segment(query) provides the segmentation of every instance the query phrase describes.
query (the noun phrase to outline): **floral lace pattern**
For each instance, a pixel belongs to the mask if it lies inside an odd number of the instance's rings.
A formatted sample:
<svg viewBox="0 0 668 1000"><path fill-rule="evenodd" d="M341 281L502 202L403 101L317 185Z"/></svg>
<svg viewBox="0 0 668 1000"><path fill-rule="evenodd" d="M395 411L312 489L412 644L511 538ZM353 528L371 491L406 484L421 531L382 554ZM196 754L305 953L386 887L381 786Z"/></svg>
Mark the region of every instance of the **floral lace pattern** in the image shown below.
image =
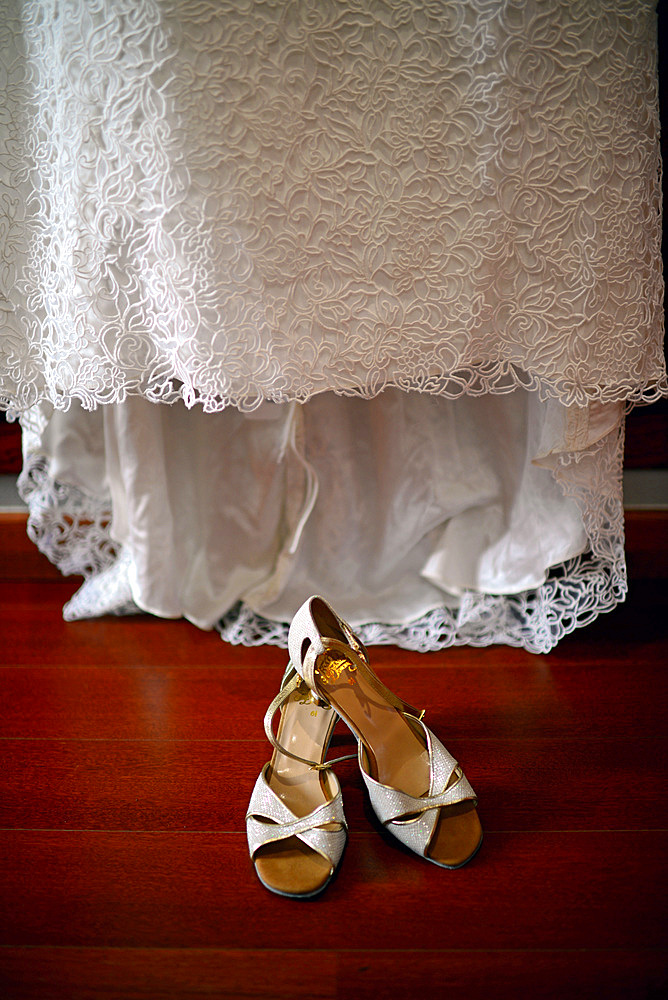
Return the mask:
<svg viewBox="0 0 668 1000"><path fill-rule="evenodd" d="M449 394L511 391L518 384L570 402L652 399L667 390L661 347L660 211L654 3L649 0L526 0L506 5L493 0L295 0L0 0L0 132L0 402L20 413L40 399L64 410L75 397L88 409L138 393L157 401L252 409L263 401L305 400L322 391L373 397L387 386Z"/></svg>
<svg viewBox="0 0 668 1000"><path fill-rule="evenodd" d="M515 595L498 596L468 593L464 596L458 609L446 607L437 608L407 625L373 623L356 626L356 633L366 645L393 645L418 652L429 652L459 645L479 647L495 644L504 644L525 649L533 653L547 653L566 635L578 627L589 624L601 613L612 610L625 596L626 587L611 575L610 568L586 556L581 556L553 570L549 578L540 588ZM270 644L287 648L288 624L268 620L240 604L223 618L217 627L223 640L234 644L253 645Z"/></svg>
<svg viewBox="0 0 668 1000"><path fill-rule="evenodd" d="M118 551L110 536L112 516L110 500L94 497L71 485L57 481L50 475L49 460L44 456L36 455L26 461L18 482L20 495L29 506L28 536L35 544L64 575L81 575L87 578L107 569L115 563Z"/></svg>

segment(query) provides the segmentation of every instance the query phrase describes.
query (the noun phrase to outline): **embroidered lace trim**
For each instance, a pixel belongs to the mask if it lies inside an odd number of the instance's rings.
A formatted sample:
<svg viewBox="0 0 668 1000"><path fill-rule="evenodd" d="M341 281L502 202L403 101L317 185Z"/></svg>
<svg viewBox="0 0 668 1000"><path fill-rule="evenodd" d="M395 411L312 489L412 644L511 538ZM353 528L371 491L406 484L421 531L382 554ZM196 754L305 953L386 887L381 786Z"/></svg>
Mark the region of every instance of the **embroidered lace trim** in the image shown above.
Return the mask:
<svg viewBox="0 0 668 1000"><path fill-rule="evenodd" d="M499 596L466 592L457 609L439 608L408 624L370 623L355 628L366 644L392 644L417 651L431 651L454 645L483 646L499 642L537 652L548 652L565 635L612 609L626 597L627 585L624 549L624 527L620 474L623 445L623 427L577 458L563 457L553 471L566 494L573 497L581 510L592 550L553 569L542 586L519 594ZM20 492L29 506L29 536L64 573L82 574L88 580L64 608L64 618L71 620L109 614L131 614L139 611L132 599L129 577L130 562L126 553L117 553L109 534L109 503L103 498L95 498L74 487L61 485L49 478L44 458L29 458L19 481ZM216 626L223 639L234 644L287 646L288 623L269 621L239 602Z"/></svg>

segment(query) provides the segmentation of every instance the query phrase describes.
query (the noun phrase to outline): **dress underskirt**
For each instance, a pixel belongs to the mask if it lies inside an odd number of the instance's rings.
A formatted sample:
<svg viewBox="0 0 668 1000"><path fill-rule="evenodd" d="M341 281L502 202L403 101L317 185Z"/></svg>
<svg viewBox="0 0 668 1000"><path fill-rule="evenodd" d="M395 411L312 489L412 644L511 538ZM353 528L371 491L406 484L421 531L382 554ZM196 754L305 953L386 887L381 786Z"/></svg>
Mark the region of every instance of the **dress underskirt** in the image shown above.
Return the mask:
<svg viewBox="0 0 668 1000"><path fill-rule="evenodd" d="M64 610L67 619L143 610L164 617L184 617L235 642L284 644L293 610L312 592L323 592L370 643L391 642L424 651L456 643L504 642L546 652L569 630L613 606L625 593L622 508L619 478L622 409L617 403L570 409L527 392L452 400L389 389L374 400L352 400L324 394L305 404L268 404L248 415L233 409L214 414L152 404L140 398L90 413L74 407L23 427L27 459L20 486L30 506L30 532L41 549L66 572L89 577Z"/></svg>

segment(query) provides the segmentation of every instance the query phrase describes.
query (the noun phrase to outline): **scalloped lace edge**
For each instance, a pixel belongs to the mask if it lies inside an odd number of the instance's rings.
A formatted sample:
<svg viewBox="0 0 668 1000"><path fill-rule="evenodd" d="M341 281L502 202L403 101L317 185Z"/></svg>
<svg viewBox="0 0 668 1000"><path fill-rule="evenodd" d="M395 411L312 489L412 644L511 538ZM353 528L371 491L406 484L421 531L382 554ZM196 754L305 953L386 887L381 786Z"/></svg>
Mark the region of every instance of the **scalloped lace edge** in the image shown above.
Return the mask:
<svg viewBox="0 0 668 1000"><path fill-rule="evenodd" d="M623 426L585 455L563 455L553 472L565 493L578 502L592 550L553 568L541 587L513 595L495 595L466 592L457 608L440 607L407 624L372 622L355 627L363 641L371 646L392 644L421 653L458 645L483 646L500 643L537 653L549 651L567 634L613 608L625 598L627 589L621 493L616 487L614 471L619 464L623 446ZM51 479L45 456L30 456L19 479L20 493L29 506L28 535L35 544L65 574L82 574L86 581L63 609L66 621L107 614L123 615L141 612L132 597L129 579L129 555L118 550L109 534L111 516L109 501ZM286 647L289 624L266 619L239 601L217 624L217 630L226 642L251 646L269 644ZM579 465L588 458L600 469L601 481L594 485L585 477L578 482Z"/></svg>

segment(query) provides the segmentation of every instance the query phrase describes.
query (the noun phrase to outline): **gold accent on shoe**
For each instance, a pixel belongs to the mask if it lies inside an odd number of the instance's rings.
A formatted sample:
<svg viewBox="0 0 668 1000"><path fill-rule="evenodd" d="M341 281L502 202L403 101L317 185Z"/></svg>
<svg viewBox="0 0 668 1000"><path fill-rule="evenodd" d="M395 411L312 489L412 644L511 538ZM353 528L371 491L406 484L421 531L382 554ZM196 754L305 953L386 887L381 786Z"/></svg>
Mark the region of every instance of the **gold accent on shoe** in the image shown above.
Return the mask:
<svg viewBox="0 0 668 1000"><path fill-rule="evenodd" d="M317 674L325 684L331 684L339 681L341 675L346 673L353 674L357 671L357 665L346 657L337 652L327 650L321 658L316 669ZM351 678L350 683L354 683Z"/></svg>

